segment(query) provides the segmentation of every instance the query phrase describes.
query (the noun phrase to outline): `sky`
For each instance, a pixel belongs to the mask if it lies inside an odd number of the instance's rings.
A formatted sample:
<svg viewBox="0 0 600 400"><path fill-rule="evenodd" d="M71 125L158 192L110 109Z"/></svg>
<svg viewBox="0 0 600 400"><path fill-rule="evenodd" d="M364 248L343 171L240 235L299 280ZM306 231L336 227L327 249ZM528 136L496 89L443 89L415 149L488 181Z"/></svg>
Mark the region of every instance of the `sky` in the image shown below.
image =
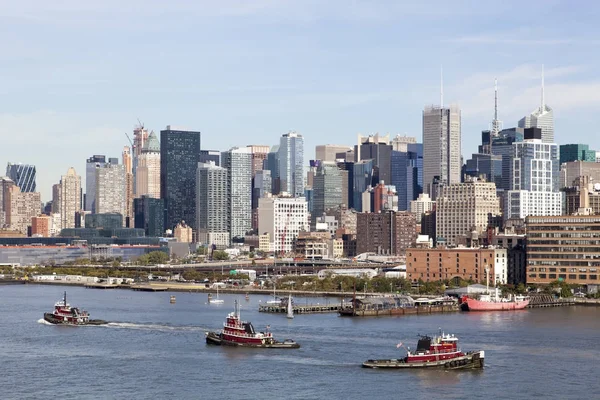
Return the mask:
<svg viewBox="0 0 600 400"><path fill-rule="evenodd" d="M313 159L315 144L356 144L358 134L386 133L422 137L422 107L440 103L440 70L443 65L444 104L456 103L462 108L462 148L465 161L477 148L481 130L489 129L493 114L495 76L498 80L500 118L506 128L516 126L518 120L539 106L541 99L541 68L545 67L545 99L555 112L555 138L558 144L583 143L600 150L597 113L600 106L600 33L597 23L600 16L600 3L559 1L449 1L273 0L122 0L84 1L0 0L0 169L9 162L36 164L38 189L44 201L51 200L51 187L72 166L85 181L85 160L95 153L119 158L138 119L156 133L170 124L202 132L202 148L220 150L251 144L278 145L280 135L293 130L305 136L305 160Z"/></svg>

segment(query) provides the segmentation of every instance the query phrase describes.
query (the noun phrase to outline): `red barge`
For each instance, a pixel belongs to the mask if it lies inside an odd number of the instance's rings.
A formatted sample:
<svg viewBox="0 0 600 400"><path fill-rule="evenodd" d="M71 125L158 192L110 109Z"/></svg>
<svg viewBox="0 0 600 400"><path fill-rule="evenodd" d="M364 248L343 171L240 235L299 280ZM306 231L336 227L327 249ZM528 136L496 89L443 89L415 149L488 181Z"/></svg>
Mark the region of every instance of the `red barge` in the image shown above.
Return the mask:
<svg viewBox="0 0 600 400"><path fill-rule="evenodd" d="M432 337L424 335L420 337L417 345L417 349L412 353L409 348L405 357L397 359L371 359L364 362L362 366L368 368L382 368L405 369L413 368L420 369L470 369L483 368L485 355L483 350L478 351L462 352L458 346L458 338L453 335L445 334L441 333L438 337ZM402 342L396 347L403 347Z"/></svg>
<svg viewBox="0 0 600 400"><path fill-rule="evenodd" d="M76 307L72 307L67 302L66 292L65 290L63 299L55 303L55 310L51 313L44 313L44 320L52 324L76 326L89 325L101 325L109 323L103 320L89 318L89 313Z"/></svg>
<svg viewBox="0 0 600 400"><path fill-rule="evenodd" d="M298 348L301 346L293 340L287 339L282 342L274 339L271 332L256 332L251 322L242 321L240 318L239 304L236 300L234 312L228 314L223 330L219 332L206 332L206 338L207 344L247 347L260 348Z"/></svg>

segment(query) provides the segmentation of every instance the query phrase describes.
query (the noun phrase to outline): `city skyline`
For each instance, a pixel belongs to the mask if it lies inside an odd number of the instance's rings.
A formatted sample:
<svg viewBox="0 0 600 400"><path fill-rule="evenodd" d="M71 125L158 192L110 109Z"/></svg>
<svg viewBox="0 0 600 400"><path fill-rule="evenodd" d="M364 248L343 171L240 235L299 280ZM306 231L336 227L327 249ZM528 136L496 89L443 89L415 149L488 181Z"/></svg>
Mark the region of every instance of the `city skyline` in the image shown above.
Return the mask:
<svg viewBox="0 0 600 400"><path fill-rule="evenodd" d="M592 50L600 41L589 39L598 5L590 4L588 13L575 15L568 2L507 2L489 7L474 7L466 2L440 3L434 6L396 2L366 3L275 2L256 0L223 4L208 2L180 2L125 5L112 1L86 5L71 0L57 5L40 2L5 4L0 14L6 33L0 40L3 45L3 96L0 102L0 132L4 132L0 161L37 165L37 182L45 202L50 199L51 187L70 166L82 172L89 154L118 155L128 142L123 132L131 132L138 118L157 133L171 122L204 133L203 148L219 150L256 143L275 145L280 135L293 129L305 136L306 160L313 158L315 145L329 143L354 145L357 133L404 134L420 138L422 108L439 102L439 69L443 64L445 104L458 104L462 110L463 156L474 153L480 130L489 129L494 107L494 78L498 78L499 117L506 128L517 126L518 120L539 106L541 65L545 63L546 103L554 109L556 143L588 143L591 148L600 148L600 141L588 130L596 124L590 111L600 105L600 83L595 72L600 61ZM491 19L512 21L510 27L485 23ZM131 20L144 21L132 26Z"/></svg>

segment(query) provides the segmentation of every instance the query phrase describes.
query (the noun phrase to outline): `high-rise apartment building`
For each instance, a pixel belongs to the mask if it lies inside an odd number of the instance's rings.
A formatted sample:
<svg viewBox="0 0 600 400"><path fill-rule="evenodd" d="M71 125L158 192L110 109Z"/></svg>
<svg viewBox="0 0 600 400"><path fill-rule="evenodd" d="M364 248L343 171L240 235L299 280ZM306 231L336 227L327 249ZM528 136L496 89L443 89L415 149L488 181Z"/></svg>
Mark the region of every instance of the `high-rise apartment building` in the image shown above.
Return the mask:
<svg viewBox="0 0 600 400"><path fill-rule="evenodd" d="M160 143L161 165L160 177L161 183L161 197L165 203L165 229L173 229L178 222L185 221L191 225L196 223L196 173L199 160L201 141L200 132L182 130L168 125L161 133Z"/></svg>
<svg viewBox="0 0 600 400"><path fill-rule="evenodd" d="M6 213L10 205L9 202L9 189L16 184L9 178L4 176L0 176L0 228L8 228L8 217Z"/></svg>
<svg viewBox="0 0 600 400"><path fill-rule="evenodd" d="M559 190L559 168L558 145L554 143L546 143L541 140L541 128L526 128L523 142L513 142L512 160L510 173L511 179L510 189L507 193L504 215L506 219L523 219L528 216L549 216L562 214L562 199L563 195Z"/></svg>
<svg viewBox="0 0 600 400"><path fill-rule="evenodd" d="M10 229L17 231L25 235L29 234L27 229L31 226L32 218L40 214L41 208L41 197L39 192L21 192L19 187L15 185L6 185L7 190L4 193L6 223Z"/></svg>
<svg viewBox="0 0 600 400"><path fill-rule="evenodd" d="M102 167L107 163L105 155L94 155L86 160L86 186L85 205L85 210L93 213L97 212L95 207L96 203L96 170ZM118 164L118 160L112 159L112 158L107 161L110 163Z"/></svg>
<svg viewBox="0 0 600 400"><path fill-rule="evenodd" d="M12 180L20 188L21 192L36 192L36 168L34 165L22 164L16 164L8 163L6 170L6 176Z"/></svg>
<svg viewBox="0 0 600 400"><path fill-rule="evenodd" d="M435 201L434 182L441 186L460 183L462 163L461 158L461 112L459 107L454 104L449 107L437 106L426 107L423 112L423 191L431 196Z"/></svg>
<svg viewBox="0 0 600 400"><path fill-rule="evenodd" d="M146 196L157 199L160 198L161 170L161 165L160 144L157 137L152 130L145 142L143 147L137 157L137 169L135 183L136 184L135 193L136 197Z"/></svg>
<svg viewBox="0 0 600 400"><path fill-rule="evenodd" d="M225 247L229 245L228 197L227 193L228 185L228 172L226 168L217 166L212 162L207 163L199 163L197 171L197 206L196 204L197 219L198 241L209 246L214 244L219 247Z"/></svg>
<svg viewBox="0 0 600 400"><path fill-rule="evenodd" d="M51 213L60 213L60 211L62 200L61 198L62 194L62 190L61 185L59 182L58 184L54 184L52 187L52 200Z"/></svg>
<svg viewBox="0 0 600 400"><path fill-rule="evenodd" d="M290 132L281 136L280 145L278 153L279 163L280 191L288 193L293 196L300 197L304 195L304 140L303 136L295 132Z"/></svg>
<svg viewBox="0 0 600 400"><path fill-rule="evenodd" d="M346 153L352 150L352 148L348 146L340 145L327 144L325 145L317 145L315 149L315 159L320 160L324 162L336 162L338 158L338 153Z"/></svg>
<svg viewBox="0 0 600 400"><path fill-rule="evenodd" d="M137 174L139 157L141 154L142 150L146 145L146 143L149 137L149 132L141 122L133 129L133 140L131 152L132 156L132 163L133 183L134 191L137 186Z"/></svg>
<svg viewBox="0 0 600 400"><path fill-rule="evenodd" d="M391 212L371 213L357 213L357 225L356 250L357 254L368 252L373 252L383 255L404 255L407 248L413 246L417 236L416 225L416 221L414 215L408 212L401 212L389 211Z"/></svg>
<svg viewBox="0 0 600 400"><path fill-rule="evenodd" d="M480 235L488 229L488 215L496 216L501 215L500 204L496 192L496 185L491 182L480 181L475 178L473 180L463 183L453 184L441 187L439 195L436 201L436 237L445 239L447 244L457 244L458 237L465 237L475 231Z"/></svg>
<svg viewBox="0 0 600 400"><path fill-rule="evenodd" d="M60 188L59 207L58 212L61 217L61 229L72 228L76 228L76 215L81 209L81 177L77 175L75 169L72 167L68 169L67 174L61 177Z"/></svg>
<svg viewBox="0 0 600 400"><path fill-rule="evenodd" d="M114 164L108 163L101 167L96 169L95 183L96 185L95 214L119 213L123 219L123 223L126 223L127 212L126 201L126 175L124 166L119 164Z"/></svg>
<svg viewBox="0 0 600 400"><path fill-rule="evenodd" d="M226 152L221 153L222 165L227 171L228 181L227 193L228 205L228 214L227 219L229 224L228 231L232 240L235 238L243 238L247 232L251 230L252 226L251 210L252 190L252 155L249 148L241 148L235 147Z"/></svg>
<svg viewBox="0 0 600 400"><path fill-rule="evenodd" d="M422 192L417 199L410 202L410 212L414 214L418 225L419 223L420 225L423 214L434 210L435 202L431 200L428 194Z"/></svg>
<svg viewBox="0 0 600 400"><path fill-rule="evenodd" d="M308 216L308 209L306 200L302 197L278 197L270 195L259 199L258 217L259 227L259 235L268 235L270 242L269 248L276 253L290 253L293 249L294 243L300 232L306 232L310 231Z"/></svg>
<svg viewBox="0 0 600 400"><path fill-rule="evenodd" d="M133 208L134 190L134 181L133 160L131 150L129 146L125 146L122 153L122 163L124 167L125 171L125 194L126 202L125 227L133 227L134 223L134 212Z"/></svg>
<svg viewBox="0 0 600 400"><path fill-rule="evenodd" d="M50 237L51 217L47 215L39 215L32 217L31 223L31 237Z"/></svg>

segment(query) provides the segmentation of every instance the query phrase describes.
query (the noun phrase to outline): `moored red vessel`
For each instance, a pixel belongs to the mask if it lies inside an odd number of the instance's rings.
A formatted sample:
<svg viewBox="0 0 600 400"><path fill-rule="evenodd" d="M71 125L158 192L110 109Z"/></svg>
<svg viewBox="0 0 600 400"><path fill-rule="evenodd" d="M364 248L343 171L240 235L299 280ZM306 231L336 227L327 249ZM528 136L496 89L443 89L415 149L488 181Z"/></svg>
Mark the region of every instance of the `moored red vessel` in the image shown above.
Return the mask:
<svg viewBox="0 0 600 400"><path fill-rule="evenodd" d="M364 362L362 366L368 368L382 368L405 369L411 368L424 369L470 369L483 368L485 355L483 350L478 351L462 352L458 346L458 338L454 335L441 333L439 336L433 336L421 335L417 345L417 349L412 353L408 347L406 357L395 359L371 359ZM404 347L400 342L397 347Z"/></svg>
<svg viewBox="0 0 600 400"><path fill-rule="evenodd" d="M206 332L206 340L208 344L248 347L263 348L298 348L301 346L293 340L287 339L282 342L274 339L271 332L257 332L251 322L241 321L240 316L239 305L236 299L234 311L228 314L224 327L220 332Z"/></svg>
<svg viewBox="0 0 600 400"><path fill-rule="evenodd" d="M461 307L466 311L508 311L525 309L529 303L529 298L523 296L503 297L499 296L498 290L496 287L496 292L494 296L487 294L480 295L479 299L471 298L467 296L463 296L461 300Z"/></svg>
<svg viewBox="0 0 600 400"><path fill-rule="evenodd" d="M71 307L69 303L67 303L66 290L64 293L63 299L55 303L55 310L51 313L44 313L44 320L52 324L76 326L89 325L100 325L107 324L107 321L89 318L89 313L76 307Z"/></svg>

